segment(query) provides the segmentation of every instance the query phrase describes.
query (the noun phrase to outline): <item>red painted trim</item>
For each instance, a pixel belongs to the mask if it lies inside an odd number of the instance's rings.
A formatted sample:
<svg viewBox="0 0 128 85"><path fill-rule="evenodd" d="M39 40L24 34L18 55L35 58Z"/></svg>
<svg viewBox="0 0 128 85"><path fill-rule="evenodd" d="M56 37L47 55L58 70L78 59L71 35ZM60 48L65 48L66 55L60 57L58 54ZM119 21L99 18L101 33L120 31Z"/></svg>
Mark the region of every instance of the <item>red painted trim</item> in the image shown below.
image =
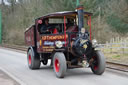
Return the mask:
<svg viewBox="0 0 128 85"><path fill-rule="evenodd" d="M31 64L31 55L29 53L29 57L28 60L30 66Z"/></svg>
<svg viewBox="0 0 128 85"><path fill-rule="evenodd" d="M56 72L59 72L60 66L59 61L56 57L55 62L55 68Z"/></svg>
<svg viewBox="0 0 128 85"><path fill-rule="evenodd" d="M98 65L94 65L93 68L95 71L98 69ZM93 59L96 60L97 60L97 63L98 61L96 56L93 56Z"/></svg>
<svg viewBox="0 0 128 85"><path fill-rule="evenodd" d="M91 39L91 15L89 20L90 32L90 41Z"/></svg>
<svg viewBox="0 0 128 85"><path fill-rule="evenodd" d="M65 46L66 48L66 19L64 15L64 36Z"/></svg>
<svg viewBox="0 0 128 85"><path fill-rule="evenodd" d="M94 66L94 70L97 70L98 68L98 66Z"/></svg>

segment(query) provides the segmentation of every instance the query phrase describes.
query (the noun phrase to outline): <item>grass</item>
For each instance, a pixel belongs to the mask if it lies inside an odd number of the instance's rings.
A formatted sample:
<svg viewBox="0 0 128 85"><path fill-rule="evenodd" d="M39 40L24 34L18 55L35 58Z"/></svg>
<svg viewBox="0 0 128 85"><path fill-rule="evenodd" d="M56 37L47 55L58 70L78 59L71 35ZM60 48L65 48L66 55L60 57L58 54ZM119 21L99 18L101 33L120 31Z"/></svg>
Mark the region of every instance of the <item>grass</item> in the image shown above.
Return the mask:
<svg viewBox="0 0 128 85"><path fill-rule="evenodd" d="M118 55L115 55L111 57L115 58L120 58L122 56Z"/></svg>

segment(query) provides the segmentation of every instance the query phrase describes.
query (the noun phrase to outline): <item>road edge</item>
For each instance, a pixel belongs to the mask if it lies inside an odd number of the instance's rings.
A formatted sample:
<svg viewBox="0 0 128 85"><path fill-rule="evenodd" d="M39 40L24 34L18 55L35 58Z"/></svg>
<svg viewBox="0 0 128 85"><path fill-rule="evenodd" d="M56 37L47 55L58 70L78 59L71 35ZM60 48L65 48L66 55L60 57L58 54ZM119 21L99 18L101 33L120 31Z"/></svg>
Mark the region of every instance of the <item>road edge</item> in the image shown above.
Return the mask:
<svg viewBox="0 0 128 85"><path fill-rule="evenodd" d="M22 81L16 77L6 70L4 68L0 67L0 69L13 79L21 85L28 85L26 84Z"/></svg>

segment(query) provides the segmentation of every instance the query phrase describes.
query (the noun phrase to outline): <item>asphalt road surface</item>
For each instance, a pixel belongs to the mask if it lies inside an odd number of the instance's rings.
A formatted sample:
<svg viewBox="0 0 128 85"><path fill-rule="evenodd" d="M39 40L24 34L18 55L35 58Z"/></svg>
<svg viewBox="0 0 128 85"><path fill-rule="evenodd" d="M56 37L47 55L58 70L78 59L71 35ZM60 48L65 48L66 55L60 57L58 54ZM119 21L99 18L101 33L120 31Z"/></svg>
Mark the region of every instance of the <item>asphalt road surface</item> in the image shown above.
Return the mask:
<svg viewBox="0 0 128 85"><path fill-rule="evenodd" d="M48 65L49 66L45 66L41 65L41 68L38 70L30 70L27 65L27 60L26 56L27 56L25 52L17 52L12 50L0 48L0 68L12 77L18 82L22 85L128 85L128 73L124 72L125 73L116 71L106 69L105 73L103 75L99 76L100 75L95 75L91 72L90 68L86 68L68 69L65 78L59 79L60 78L56 78L55 73L54 73L52 68Z"/></svg>

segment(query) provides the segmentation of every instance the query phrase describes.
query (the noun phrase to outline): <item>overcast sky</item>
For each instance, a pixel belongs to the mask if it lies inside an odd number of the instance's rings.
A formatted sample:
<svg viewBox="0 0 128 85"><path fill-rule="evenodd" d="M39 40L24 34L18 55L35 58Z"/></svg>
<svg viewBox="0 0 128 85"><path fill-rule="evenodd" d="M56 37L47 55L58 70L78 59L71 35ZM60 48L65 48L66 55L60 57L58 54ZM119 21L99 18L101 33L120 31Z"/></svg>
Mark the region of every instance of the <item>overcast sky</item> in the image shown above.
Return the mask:
<svg viewBox="0 0 128 85"><path fill-rule="evenodd" d="M7 1L9 0L3 0L4 2L5 5L9 5L11 4ZM2 0L0 0L0 5L2 1ZM18 2L18 0L15 1Z"/></svg>
<svg viewBox="0 0 128 85"><path fill-rule="evenodd" d="M4 1L5 5L9 5L11 4L6 1L8 0L3 0ZM0 5L1 3L2 0L1 0L0 1Z"/></svg>
<svg viewBox="0 0 128 85"><path fill-rule="evenodd" d="M0 0L0 4L1 4L1 0Z"/></svg>

